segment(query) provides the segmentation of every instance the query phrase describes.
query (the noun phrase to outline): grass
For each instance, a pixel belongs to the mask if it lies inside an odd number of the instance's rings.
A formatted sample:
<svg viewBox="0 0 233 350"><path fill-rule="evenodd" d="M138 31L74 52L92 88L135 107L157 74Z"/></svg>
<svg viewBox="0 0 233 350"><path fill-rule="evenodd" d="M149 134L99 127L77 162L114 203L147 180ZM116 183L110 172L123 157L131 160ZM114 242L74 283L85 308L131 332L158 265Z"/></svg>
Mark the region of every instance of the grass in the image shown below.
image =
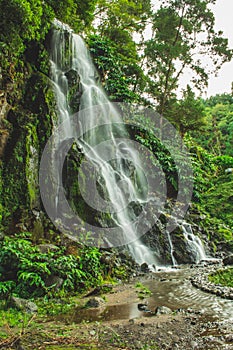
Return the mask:
<svg viewBox="0 0 233 350"><path fill-rule="evenodd" d="M152 294L152 292L145 286L140 282L139 282L137 283L136 283L135 287L137 290L138 297L139 299L143 299L147 297L150 297Z"/></svg>
<svg viewBox="0 0 233 350"><path fill-rule="evenodd" d="M209 280L214 283L216 284L220 284L220 285L229 287L233 287L233 268L230 268L226 270L220 270L213 274L209 275Z"/></svg>

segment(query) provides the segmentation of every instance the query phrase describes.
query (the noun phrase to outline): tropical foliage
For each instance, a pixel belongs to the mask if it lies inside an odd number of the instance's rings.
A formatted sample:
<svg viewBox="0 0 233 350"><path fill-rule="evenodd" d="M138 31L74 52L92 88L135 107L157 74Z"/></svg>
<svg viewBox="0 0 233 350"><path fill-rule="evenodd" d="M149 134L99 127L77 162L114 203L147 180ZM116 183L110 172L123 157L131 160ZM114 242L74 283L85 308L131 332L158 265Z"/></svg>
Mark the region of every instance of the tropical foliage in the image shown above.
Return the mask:
<svg viewBox="0 0 233 350"><path fill-rule="evenodd" d="M97 249L80 246L75 255L66 253L63 248L42 254L33 242L48 241L49 234L56 235L56 230L44 215L40 222L35 213L44 212L39 198L38 179L38 163L44 146L52 131L55 111L54 99L49 80L49 58L48 54L54 17L68 24L85 38L99 74L98 78L112 101L138 103L148 107L150 111L156 111L174 125L190 153L194 174L193 211L204 218L200 224L206 227L207 237L214 226L215 241L220 240L231 244L233 223L232 211L233 183L232 173L233 165L233 97L228 93L204 99L196 96L195 91L205 92L210 74L218 72L222 64L231 60L233 52L222 32L216 32L214 15L211 6L215 4L216 0L158 0L155 7L150 0L64 0L0 0L2 19L0 26L0 56L1 60L0 77L1 108L0 131L0 213L1 229L6 234L0 245L0 293L3 298L13 293L22 297L48 295L56 292L55 286L47 283L50 276L54 275L64 281L60 292L73 292L100 283L105 274L125 276L125 268L102 265L101 252ZM144 115L139 113L137 124L129 130L135 140L148 149L157 159L165 175L169 197L175 197L178 189L178 169L169 150L156 136ZM180 95L180 79L188 68L191 80ZM77 182L74 176L70 193L75 193ZM204 63L203 56L208 57L208 67ZM31 231L32 235L23 235L24 231ZM32 161L35 166L31 172Z"/></svg>

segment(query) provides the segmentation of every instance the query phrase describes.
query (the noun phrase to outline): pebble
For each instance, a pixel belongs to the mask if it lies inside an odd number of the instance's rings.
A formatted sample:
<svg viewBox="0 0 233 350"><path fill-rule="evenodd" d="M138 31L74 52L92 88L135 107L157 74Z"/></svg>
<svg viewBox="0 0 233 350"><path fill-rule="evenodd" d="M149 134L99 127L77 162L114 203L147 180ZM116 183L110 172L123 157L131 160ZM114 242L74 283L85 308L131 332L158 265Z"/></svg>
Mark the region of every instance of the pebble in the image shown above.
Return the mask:
<svg viewBox="0 0 233 350"><path fill-rule="evenodd" d="M193 341L191 341L190 344L192 349L193 349L197 348L198 344L197 342Z"/></svg>

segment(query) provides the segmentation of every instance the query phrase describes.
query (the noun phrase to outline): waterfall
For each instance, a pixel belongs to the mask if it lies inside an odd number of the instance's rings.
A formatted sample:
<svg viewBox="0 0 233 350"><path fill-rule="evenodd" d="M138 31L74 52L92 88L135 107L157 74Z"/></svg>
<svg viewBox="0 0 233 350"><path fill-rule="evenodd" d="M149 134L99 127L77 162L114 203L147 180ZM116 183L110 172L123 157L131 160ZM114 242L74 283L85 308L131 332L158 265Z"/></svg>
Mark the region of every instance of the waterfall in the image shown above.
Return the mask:
<svg viewBox="0 0 233 350"><path fill-rule="evenodd" d="M149 177L145 175L143 170L147 167L146 158L151 158L143 156L143 162L140 158L140 152L131 140L124 125L120 110L115 104L110 102L103 89L98 82L98 74L94 66L89 52L82 38L76 34L66 25L56 20L52 38L50 57L51 69L51 80L53 85L56 102L57 114L57 125L61 125L62 132L56 134L53 140L57 154L48 164L52 169L52 174L60 173L50 177L54 180L56 188L53 201L55 209L51 214L52 220L62 220L70 217L70 212L67 208L61 174L64 160L63 151L68 151L75 142L85 157L91 168L81 168L89 182L86 193L82 192L82 185L80 190L84 199L88 205L103 214L102 226L97 230L100 237L105 227L111 228L111 239L104 237L104 243L103 247L126 246L133 258L138 264L147 263L152 270L154 266L159 266L166 261L169 255L173 266L178 265L174 254L176 250L169 231L165 227L159 232L167 238L162 239L163 248L158 247L160 240L152 242L139 238L145 233L149 231L157 221L166 200L163 196L164 190L161 178L151 186ZM188 247L196 258L196 263L207 258L200 238L194 235L189 224L182 225L183 235ZM160 168L158 167L150 171L152 179L161 173ZM90 180L93 174L98 174L94 181ZM85 222L85 226L90 231L89 227ZM73 226L79 226L73 221ZM71 79L74 84L70 85ZM151 225L150 218L154 224Z"/></svg>
<svg viewBox="0 0 233 350"><path fill-rule="evenodd" d="M93 166L100 172L100 185L104 184L104 192L111 205L111 220L121 231L123 235L127 235L128 248L132 256L136 262L141 263L145 262L149 265L156 265L156 258L152 251L142 243L136 233L138 224L135 212L129 204L137 203L142 205L148 201L147 195L145 190L148 186L146 180L141 172L142 166L137 152L126 139L129 138L119 113L114 106L108 99L101 86L97 82L98 74L93 64L88 50L84 42L80 36L73 33L69 27L56 20L52 39L51 52L51 78L54 88L57 108L58 120L58 124L66 121L66 127L60 138L57 142L61 143L68 138L71 133L72 123L70 120L73 113L78 111L72 110L69 99L69 84L68 75L73 71L79 79L79 92L80 90L79 111L84 111L88 110L88 117L81 120L79 126L82 131L82 136L76 141ZM108 125L104 130L106 135L96 129L96 115L93 111L93 106L98 106L98 117L101 125ZM111 146L99 147L104 140L106 136L110 142ZM62 182L62 178L58 185L58 189L56 197L56 203L59 203L59 188ZM114 161L106 162L105 159L110 159ZM117 128L117 138L115 135ZM131 161L127 163L127 158ZM111 117L111 123L108 122Z"/></svg>
<svg viewBox="0 0 233 350"><path fill-rule="evenodd" d="M196 256L196 263L198 263L203 260L208 260L207 256L206 255L204 247L200 238L193 233L191 224L183 222L182 225L181 225L184 237L192 253L194 253Z"/></svg>

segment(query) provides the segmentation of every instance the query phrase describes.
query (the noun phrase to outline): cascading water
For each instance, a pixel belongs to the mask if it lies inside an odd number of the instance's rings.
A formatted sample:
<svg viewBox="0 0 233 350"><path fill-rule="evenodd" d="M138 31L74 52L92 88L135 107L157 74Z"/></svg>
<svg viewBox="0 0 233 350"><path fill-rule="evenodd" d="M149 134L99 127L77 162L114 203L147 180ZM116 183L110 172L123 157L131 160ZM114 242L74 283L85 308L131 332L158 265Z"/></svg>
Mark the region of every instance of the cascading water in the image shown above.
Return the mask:
<svg viewBox="0 0 233 350"><path fill-rule="evenodd" d="M59 21L55 21L55 28L53 32L51 51L51 80L53 84L57 106L58 124L66 126L55 140L59 146L74 134L72 117L77 111L78 125L80 130L79 137L75 136L76 142L94 169L99 173L98 184L105 199L111 204L107 212L111 217L112 226L118 227L121 233L118 238L114 241L116 246L125 245L125 240L132 256L137 263L141 264L145 262L150 266L159 266L159 251L152 250L139 239L142 224L136 214L138 206L145 211L151 206L155 209L153 202L159 200L148 194L148 184L142 170L145 166L140 160L138 152L129 141L129 137L119 112L114 105L108 99L105 93L97 82L98 75L85 44L80 36L74 34L70 28ZM203 246L199 238L193 235L189 226L184 224L182 231L190 249L196 253L196 262L206 258ZM69 75L77 82L76 95L78 99L75 106L71 101L70 96ZM174 255L175 249L169 232L166 231L172 264L177 265ZM60 195L63 190L62 183L62 178L57 177L57 185L55 202L57 207L60 201ZM62 167L58 156L53 162L53 172ZM84 110L84 118L79 117ZM97 129L98 124L105 127ZM96 114L95 106L99 106ZM58 211L57 219L61 218ZM106 139L111 142L104 143ZM111 242L108 246L114 246ZM155 212L151 215L156 217ZM99 197L99 202L103 199ZM145 206L149 203L149 207Z"/></svg>
<svg viewBox="0 0 233 350"><path fill-rule="evenodd" d="M198 236L194 235L193 231L192 230L192 226L188 223L184 223L183 221L182 225L181 225L184 237L192 253L196 256L196 261L194 262L198 263L201 261L209 260L208 259L206 255L204 247L201 240Z"/></svg>
<svg viewBox="0 0 233 350"><path fill-rule="evenodd" d="M172 261L173 266L177 266L178 265L176 260L174 256L175 249L174 248L172 241L171 236L169 232L167 232L168 240L170 248L170 253Z"/></svg>
<svg viewBox="0 0 233 350"><path fill-rule="evenodd" d="M118 112L108 99L102 88L96 82L97 73L93 64L89 53L81 37L73 33L68 26L56 21L52 40L51 57L51 78L53 83L57 105L58 119L59 123L69 120L74 112L71 107L68 99L69 91L69 82L67 77L70 72L75 72L80 79L79 88L81 92L79 104L79 112L88 108L88 117L79 125L82 130L82 135L77 142L79 146L92 164L101 172L101 177L104 181L107 196L113 207L111 218L115 225L122 229L123 234L127 234L129 243L128 247L135 261L141 264L145 262L149 265L156 265L157 261L152 251L141 242L136 234L135 215L132 209L128 209L129 197L131 203L144 203L148 200L142 190L147 187L146 179L141 175L139 168L132 165L132 159L135 163L140 164L137 152L134 149L124 138L127 134ZM106 147L105 149L96 147L102 140L103 134L96 132L96 115L92 107L98 105L101 111L98 115L100 125L108 125L106 132L111 141L111 148ZM62 138L56 141L61 144L70 134L70 128L72 128L72 122L66 122L66 128L62 134ZM111 154L111 158L114 162L105 162L105 156L107 153ZM118 124L117 129L118 139L114 135L114 125ZM59 202L59 189L55 200ZM126 158L129 158L131 163L126 164ZM111 124L109 124L109 118L111 118Z"/></svg>

